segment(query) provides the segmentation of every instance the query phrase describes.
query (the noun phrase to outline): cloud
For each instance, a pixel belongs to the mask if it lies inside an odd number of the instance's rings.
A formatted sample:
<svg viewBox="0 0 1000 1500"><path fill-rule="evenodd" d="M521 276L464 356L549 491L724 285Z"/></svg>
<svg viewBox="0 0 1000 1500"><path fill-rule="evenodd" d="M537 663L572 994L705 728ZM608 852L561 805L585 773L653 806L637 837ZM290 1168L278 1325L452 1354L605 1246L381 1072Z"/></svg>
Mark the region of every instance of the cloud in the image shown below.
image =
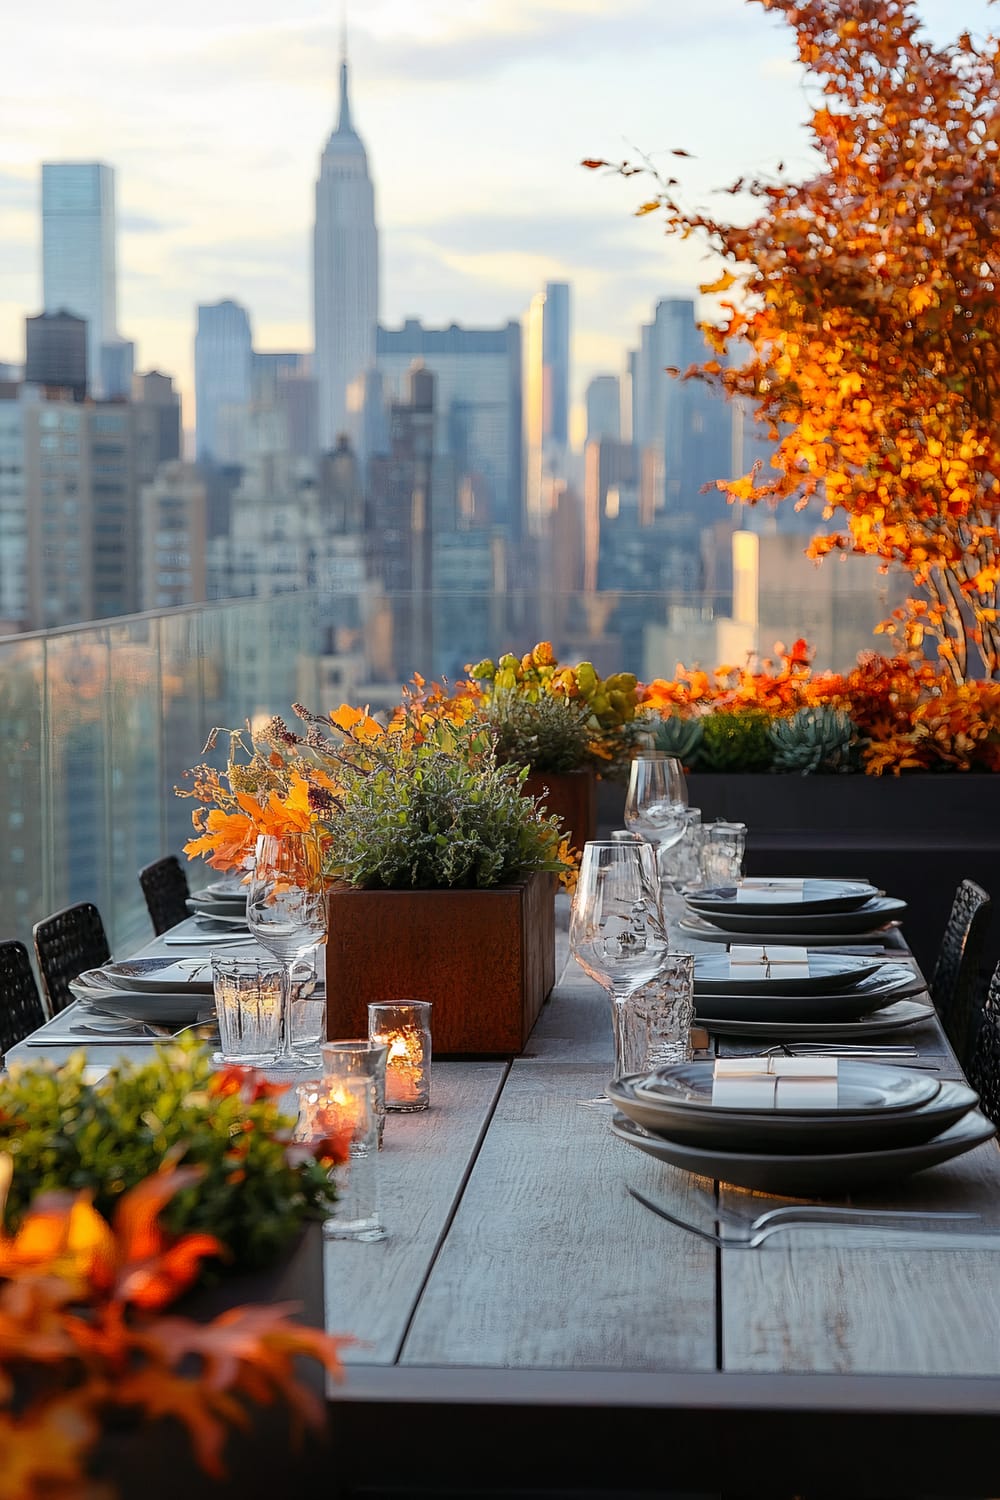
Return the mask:
<svg viewBox="0 0 1000 1500"><path fill-rule="evenodd" d="M118 212L117 221L119 232L126 234L155 234L168 232L177 226L175 222L136 212Z"/></svg>

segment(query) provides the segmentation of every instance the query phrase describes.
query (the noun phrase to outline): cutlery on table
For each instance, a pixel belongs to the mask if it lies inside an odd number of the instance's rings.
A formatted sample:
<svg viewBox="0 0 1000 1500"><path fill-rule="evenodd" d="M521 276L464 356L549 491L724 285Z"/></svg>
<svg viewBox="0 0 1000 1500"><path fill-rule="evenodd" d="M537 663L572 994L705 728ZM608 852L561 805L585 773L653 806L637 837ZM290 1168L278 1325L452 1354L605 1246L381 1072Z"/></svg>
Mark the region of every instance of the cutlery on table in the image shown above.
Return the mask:
<svg viewBox="0 0 1000 1500"><path fill-rule="evenodd" d="M792 1205L766 1211L746 1225L725 1236L704 1229L669 1211L629 1185L628 1193L645 1207L664 1220L719 1248L731 1249L756 1248L772 1235L790 1227L823 1227L847 1225L870 1228L880 1224L891 1229L898 1221L946 1221L979 1219L981 1215L975 1212L955 1211L877 1209L823 1205Z"/></svg>

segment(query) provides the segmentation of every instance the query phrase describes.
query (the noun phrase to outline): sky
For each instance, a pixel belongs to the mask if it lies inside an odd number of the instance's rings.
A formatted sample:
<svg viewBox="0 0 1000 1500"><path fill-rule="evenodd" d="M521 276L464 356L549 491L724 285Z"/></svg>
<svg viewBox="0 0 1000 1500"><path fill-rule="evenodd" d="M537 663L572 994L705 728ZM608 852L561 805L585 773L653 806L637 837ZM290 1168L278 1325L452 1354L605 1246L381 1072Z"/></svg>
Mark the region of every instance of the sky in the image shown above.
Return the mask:
<svg viewBox="0 0 1000 1500"><path fill-rule="evenodd" d="M494 326L522 316L547 279L571 283L573 386L577 415L587 380L598 373L618 373L660 297L693 295L714 269L699 247L666 239L654 215L636 218L643 180L585 170L583 158L647 160L681 178L684 201L704 205L738 176L809 169L805 122L811 108L786 23L751 0L347 0L353 121L368 150L380 236L380 321ZM197 304L232 297L249 308L257 349L308 348L311 343L310 244L315 180L323 144L335 124L341 23L339 0L171 0L170 7L138 7L123 0L46 0L45 6L20 6L5 20L0 107L0 361L23 359L23 317L41 310L39 165L46 160L103 160L115 166L119 222L119 331L137 342L137 368L171 372L182 390L185 426L193 425L193 344ZM980 36L998 21L987 0L918 0L917 10L935 40L949 40L967 27Z"/></svg>

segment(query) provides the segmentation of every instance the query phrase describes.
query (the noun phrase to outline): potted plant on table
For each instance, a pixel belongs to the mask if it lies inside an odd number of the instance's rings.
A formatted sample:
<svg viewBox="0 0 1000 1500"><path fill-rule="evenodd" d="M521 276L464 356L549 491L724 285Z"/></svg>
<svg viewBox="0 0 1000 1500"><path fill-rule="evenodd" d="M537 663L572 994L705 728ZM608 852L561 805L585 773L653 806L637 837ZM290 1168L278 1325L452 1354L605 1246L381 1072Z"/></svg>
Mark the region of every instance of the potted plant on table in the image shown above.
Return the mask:
<svg viewBox="0 0 1000 1500"><path fill-rule="evenodd" d="M228 773L198 773L194 795L209 805L196 809L197 836L186 848L221 869L238 867L261 822L296 806L322 828L328 911L326 958L328 1036L364 1034L368 1002L407 998L431 1000L435 1053L482 1055L520 1052L555 979L555 876L569 875L574 865L558 823L522 792L527 769L500 761L493 736L482 723L459 712L449 718L410 701L388 727L349 705L325 715L293 705L305 728L299 733L276 717L247 741L233 738Z"/></svg>
<svg viewBox="0 0 1000 1500"><path fill-rule="evenodd" d="M540 642L520 658L509 652L467 667L471 679L462 685L475 705L474 713L492 730L502 759L527 767L524 790L562 820L564 831L577 852L597 834L597 779L624 781L631 756L641 738L642 724L637 716L636 677L624 671L602 679L589 661L560 665L550 642Z"/></svg>
<svg viewBox="0 0 1000 1500"><path fill-rule="evenodd" d="M64 1500L93 1496L175 1493L179 1484L190 1496L209 1496L236 1468L259 1473L277 1442L287 1478L295 1477L303 1423L322 1432L324 1408L297 1362L304 1356L339 1378L339 1348L352 1340L334 1338L316 1327L295 1320L296 1300L257 1306L243 1299L209 1320L192 1292L210 1265L236 1265L241 1259L233 1237L254 1239L248 1259L268 1261L301 1225L308 1200L323 1196L313 1178L274 1153L287 1147L270 1101L248 1069L209 1074L193 1050L171 1047L146 1066L113 1070L101 1084L85 1083L82 1053L65 1065L16 1065L0 1084L0 1442L3 1494ZM285 1404L291 1412L290 1429L274 1428L266 1408ZM346 1160L346 1143L330 1141L330 1160ZM149 1106L138 1119L129 1113L145 1092ZM250 1144L260 1125L265 1145Z"/></svg>

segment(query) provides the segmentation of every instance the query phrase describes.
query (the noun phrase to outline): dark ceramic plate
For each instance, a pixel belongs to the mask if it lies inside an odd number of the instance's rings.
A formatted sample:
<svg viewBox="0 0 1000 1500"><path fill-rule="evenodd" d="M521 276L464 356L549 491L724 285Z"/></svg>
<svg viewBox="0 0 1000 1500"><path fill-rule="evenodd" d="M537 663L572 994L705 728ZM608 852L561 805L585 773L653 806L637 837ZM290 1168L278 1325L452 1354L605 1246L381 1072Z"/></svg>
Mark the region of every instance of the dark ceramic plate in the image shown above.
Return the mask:
<svg viewBox="0 0 1000 1500"><path fill-rule="evenodd" d="M705 1149L737 1150L741 1153L820 1155L836 1152L863 1152L916 1145L933 1139L975 1109L979 1101L975 1092L963 1083L947 1081L936 1085L934 1098L907 1109L888 1109L876 1114L818 1113L808 1116L772 1111L719 1112L673 1107L634 1090L635 1079L627 1077L609 1082L606 1093L618 1109L649 1134L676 1144Z"/></svg>
<svg viewBox="0 0 1000 1500"><path fill-rule="evenodd" d="M996 1135L996 1127L976 1110L971 1110L942 1132L925 1141L913 1145L844 1151L788 1154L732 1151L711 1147L689 1145L652 1135L621 1112L612 1117L610 1128L617 1137L665 1163L713 1179L760 1192L783 1196L813 1196L856 1191L875 1185L895 1182L966 1153Z"/></svg>
<svg viewBox="0 0 1000 1500"><path fill-rule="evenodd" d="M873 1013L840 1022L735 1020L698 1015L698 1023L713 1034L738 1036L755 1041L784 1041L807 1040L852 1042L907 1028L933 1019L936 1014L932 1005L911 999L901 999Z"/></svg>
<svg viewBox="0 0 1000 1500"><path fill-rule="evenodd" d="M803 915L782 912L765 915L754 915L735 908L705 910L697 906L693 894L685 894L685 900L692 913L728 933L806 944L811 932L846 937L901 918L907 909L906 903L898 898L878 897L853 910Z"/></svg>
<svg viewBox="0 0 1000 1500"><path fill-rule="evenodd" d="M730 955L713 953L696 955L694 988L696 997L704 991L717 995L744 995L758 993L797 995L831 993L843 994L875 971L879 965L862 957L811 952L807 955L808 975L789 975L782 964L747 966L748 973L735 975L730 971Z"/></svg>
<svg viewBox="0 0 1000 1500"><path fill-rule="evenodd" d="M801 890L789 890L773 899L755 899L749 892L740 899L738 886L704 887L691 893L689 903L698 910L707 913L720 910L748 915L772 915L783 913L800 915L851 910L860 907L881 893L869 882L805 878Z"/></svg>

